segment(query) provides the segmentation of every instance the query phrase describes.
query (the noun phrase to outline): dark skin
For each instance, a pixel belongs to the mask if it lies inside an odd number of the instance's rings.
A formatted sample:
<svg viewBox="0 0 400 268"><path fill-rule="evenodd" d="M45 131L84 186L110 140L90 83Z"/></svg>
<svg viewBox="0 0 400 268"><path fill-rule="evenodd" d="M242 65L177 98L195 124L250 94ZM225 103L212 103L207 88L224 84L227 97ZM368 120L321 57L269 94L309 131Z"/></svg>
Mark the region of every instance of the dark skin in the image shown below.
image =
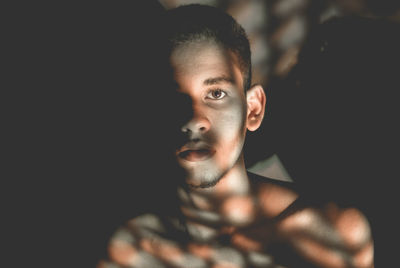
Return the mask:
<svg viewBox="0 0 400 268"><path fill-rule="evenodd" d="M262 87L257 84L244 93L243 82L236 55L215 43L201 41L182 45L174 49L171 55L171 65L174 71L174 80L178 86L178 91L192 98L193 117L181 128L188 136L186 145L176 150L177 163L186 171L183 184L176 187L180 205L181 221L174 215L163 216L152 214L139 216L120 228L110 240L109 249L110 260L100 262L98 267L108 267L109 263L133 267L293 267L289 262L277 254L300 260L316 267L373 267L373 244L368 222L363 214L355 208L342 208L332 202L316 207L298 201L299 193L288 185L272 180L255 179L248 175L244 164L242 148L247 130L254 131L260 126L264 115L265 97ZM211 82L204 83L210 78L225 77Z"/></svg>

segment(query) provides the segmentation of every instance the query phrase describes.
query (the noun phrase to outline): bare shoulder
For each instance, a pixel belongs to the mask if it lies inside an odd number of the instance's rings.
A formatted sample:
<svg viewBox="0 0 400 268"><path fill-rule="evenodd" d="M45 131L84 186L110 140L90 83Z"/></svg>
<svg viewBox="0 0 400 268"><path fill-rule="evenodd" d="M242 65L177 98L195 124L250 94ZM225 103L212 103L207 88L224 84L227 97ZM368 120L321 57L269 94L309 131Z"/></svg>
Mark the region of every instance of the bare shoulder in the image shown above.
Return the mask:
<svg viewBox="0 0 400 268"><path fill-rule="evenodd" d="M277 229L282 239L288 241L299 254L322 267L373 267L373 242L369 222L363 213L355 207L341 207L331 202L319 207L305 206L295 210L279 221L277 225Z"/></svg>
<svg viewBox="0 0 400 268"><path fill-rule="evenodd" d="M290 205L296 201L299 195L295 189L293 183L257 176L256 178L253 174L252 184L261 210L263 217L273 218L279 215L285 211Z"/></svg>

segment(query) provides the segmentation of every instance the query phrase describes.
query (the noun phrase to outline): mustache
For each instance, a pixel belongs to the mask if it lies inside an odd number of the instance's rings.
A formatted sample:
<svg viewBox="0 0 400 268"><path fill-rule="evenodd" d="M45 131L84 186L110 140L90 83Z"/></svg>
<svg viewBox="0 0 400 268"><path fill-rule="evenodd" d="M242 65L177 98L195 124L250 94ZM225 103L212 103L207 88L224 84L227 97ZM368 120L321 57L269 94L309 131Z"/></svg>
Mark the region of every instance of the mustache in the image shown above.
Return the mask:
<svg viewBox="0 0 400 268"><path fill-rule="evenodd" d="M211 132L203 133L184 133L180 132L180 136L175 139L173 143L175 145L175 149L179 149L179 151L182 151L182 149L191 150L206 149L210 149L216 145L218 141L216 134Z"/></svg>

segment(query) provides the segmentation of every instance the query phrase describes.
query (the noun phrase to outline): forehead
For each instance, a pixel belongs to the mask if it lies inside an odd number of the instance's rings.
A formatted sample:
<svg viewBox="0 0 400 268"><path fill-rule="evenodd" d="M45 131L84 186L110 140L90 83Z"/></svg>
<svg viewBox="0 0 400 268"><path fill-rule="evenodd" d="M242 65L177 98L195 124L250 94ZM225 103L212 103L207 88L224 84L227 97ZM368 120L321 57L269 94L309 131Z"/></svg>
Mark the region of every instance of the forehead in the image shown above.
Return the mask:
<svg viewBox="0 0 400 268"><path fill-rule="evenodd" d="M193 41L179 45L173 49L170 58L171 66L174 72L174 76L176 80L182 80L187 79L191 80L196 79L203 79L206 77L219 77L221 76L229 78L239 85L243 83L243 78L240 70L237 56L231 51L223 46L212 41Z"/></svg>

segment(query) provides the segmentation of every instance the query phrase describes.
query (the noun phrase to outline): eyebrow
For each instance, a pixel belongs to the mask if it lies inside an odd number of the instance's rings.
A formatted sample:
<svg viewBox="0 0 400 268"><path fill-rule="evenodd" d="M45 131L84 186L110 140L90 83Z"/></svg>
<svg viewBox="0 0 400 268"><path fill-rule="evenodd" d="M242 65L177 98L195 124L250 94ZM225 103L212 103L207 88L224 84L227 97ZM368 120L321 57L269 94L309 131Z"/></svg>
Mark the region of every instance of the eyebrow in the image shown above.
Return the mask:
<svg viewBox="0 0 400 268"><path fill-rule="evenodd" d="M203 84L207 85L211 85L220 84L222 82L226 82L232 84L234 83L234 80L232 78L225 76L218 76L220 77L215 77L209 78L205 80L204 80Z"/></svg>

